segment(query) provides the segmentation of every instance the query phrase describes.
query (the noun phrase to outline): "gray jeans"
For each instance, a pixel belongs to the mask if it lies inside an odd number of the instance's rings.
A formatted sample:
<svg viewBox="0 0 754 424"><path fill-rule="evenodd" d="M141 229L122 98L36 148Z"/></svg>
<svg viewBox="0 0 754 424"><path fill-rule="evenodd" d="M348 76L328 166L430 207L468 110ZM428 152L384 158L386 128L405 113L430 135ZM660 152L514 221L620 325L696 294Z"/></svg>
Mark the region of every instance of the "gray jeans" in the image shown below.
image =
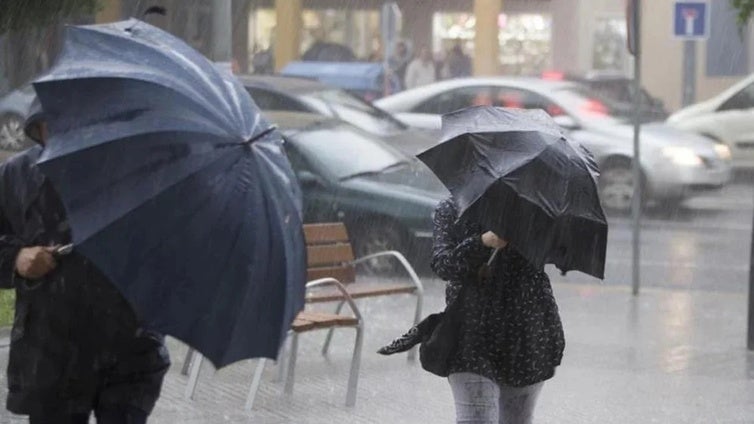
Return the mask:
<svg viewBox="0 0 754 424"><path fill-rule="evenodd" d="M457 424L532 424L533 413L537 398L544 383L540 383L520 388L516 387L500 386L487 378L471 373L455 373L448 376L456 406Z"/></svg>

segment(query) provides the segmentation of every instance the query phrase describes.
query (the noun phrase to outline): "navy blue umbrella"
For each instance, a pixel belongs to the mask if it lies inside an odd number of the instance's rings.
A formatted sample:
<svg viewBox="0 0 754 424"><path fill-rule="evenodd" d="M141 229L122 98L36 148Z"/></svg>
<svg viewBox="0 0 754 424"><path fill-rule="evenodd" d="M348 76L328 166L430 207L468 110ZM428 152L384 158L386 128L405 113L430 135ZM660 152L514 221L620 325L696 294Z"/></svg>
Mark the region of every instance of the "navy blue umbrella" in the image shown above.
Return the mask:
<svg viewBox="0 0 754 424"><path fill-rule="evenodd" d="M67 28L63 51L54 69L33 84L48 120L51 137L39 164L58 189L67 210L76 250L90 259L116 284L140 317L150 327L184 340L219 367L248 357L276 357L290 324L303 305L306 270L306 255L301 218L300 189L284 152L280 134L265 121L244 88L230 75L223 72L179 39L138 20L110 24Z"/></svg>

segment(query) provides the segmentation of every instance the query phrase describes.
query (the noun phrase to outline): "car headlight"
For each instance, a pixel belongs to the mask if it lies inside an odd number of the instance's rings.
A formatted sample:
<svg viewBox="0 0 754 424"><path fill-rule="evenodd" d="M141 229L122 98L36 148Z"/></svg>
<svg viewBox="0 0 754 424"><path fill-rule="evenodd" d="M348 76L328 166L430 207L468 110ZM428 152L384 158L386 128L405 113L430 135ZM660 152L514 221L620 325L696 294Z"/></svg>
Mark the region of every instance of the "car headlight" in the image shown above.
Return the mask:
<svg viewBox="0 0 754 424"><path fill-rule="evenodd" d="M726 144L718 143L716 143L714 147L716 153L718 157L719 158L723 160L731 160L732 156L730 147Z"/></svg>
<svg viewBox="0 0 754 424"><path fill-rule="evenodd" d="M663 155L672 161L674 164L682 166L701 166L703 163L702 159L696 153L693 149L687 147L673 146L662 148Z"/></svg>

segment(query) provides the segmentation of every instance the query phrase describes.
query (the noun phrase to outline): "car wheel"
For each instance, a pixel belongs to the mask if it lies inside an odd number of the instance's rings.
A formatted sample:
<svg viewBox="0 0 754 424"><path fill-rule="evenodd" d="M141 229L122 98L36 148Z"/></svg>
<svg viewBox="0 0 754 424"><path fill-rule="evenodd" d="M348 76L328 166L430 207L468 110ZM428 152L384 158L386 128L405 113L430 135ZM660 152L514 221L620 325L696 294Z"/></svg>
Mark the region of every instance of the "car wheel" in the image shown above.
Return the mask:
<svg viewBox="0 0 754 424"><path fill-rule="evenodd" d="M404 244L403 231L395 224L383 221L376 221L367 226L357 228L352 239L354 249L357 257L362 257L374 253L393 250L401 251ZM384 256L366 261L362 266L364 271L371 275L390 275L394 274L399 270L401 266L394 257Z"/></svg>
<svg viewBox="0 0 754 424"><path fill-rule="evenodd" d="M19 116L10 114L0 117L0 150L8 152L17 152L26 148L29 144L26 139L23 128L23 119Z"/></svg>
<svg viewBox="0 0 754 424"><path fill-rule="evenodd" d="M599 180L600 197L604 208L610 211L622 213L629 213L631 210L634 188L634 179L633 170L630 161L619 161L605 166L600 175Z"/></svg>

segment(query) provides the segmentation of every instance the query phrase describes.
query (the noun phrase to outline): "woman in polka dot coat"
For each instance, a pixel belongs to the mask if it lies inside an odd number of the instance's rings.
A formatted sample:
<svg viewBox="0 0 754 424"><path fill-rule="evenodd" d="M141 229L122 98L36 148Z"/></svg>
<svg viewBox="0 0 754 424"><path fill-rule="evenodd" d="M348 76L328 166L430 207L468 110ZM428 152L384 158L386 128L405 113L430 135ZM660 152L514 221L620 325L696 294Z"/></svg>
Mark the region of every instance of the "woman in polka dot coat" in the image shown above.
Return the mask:
<svg viewBox="0 0 754 424"><path fill-rule="evenodd" d="M433 252L431 266L437 275L448 282L446 289L446 301L448 305L456 299L462 286L466 287L462 306L464 318L461 325L458 348L450 361L450 382L456 404L457 423L492 423L521 424L530 423L535 403L544 381L552 378L561 360L564 348L564 334L549 279L542 269L535 268L505 241L473 222L458 219L458 214L452 199L440 203L435 211ZM495 249L500 250L481 278L480 269L485 266Z"/></svg>

